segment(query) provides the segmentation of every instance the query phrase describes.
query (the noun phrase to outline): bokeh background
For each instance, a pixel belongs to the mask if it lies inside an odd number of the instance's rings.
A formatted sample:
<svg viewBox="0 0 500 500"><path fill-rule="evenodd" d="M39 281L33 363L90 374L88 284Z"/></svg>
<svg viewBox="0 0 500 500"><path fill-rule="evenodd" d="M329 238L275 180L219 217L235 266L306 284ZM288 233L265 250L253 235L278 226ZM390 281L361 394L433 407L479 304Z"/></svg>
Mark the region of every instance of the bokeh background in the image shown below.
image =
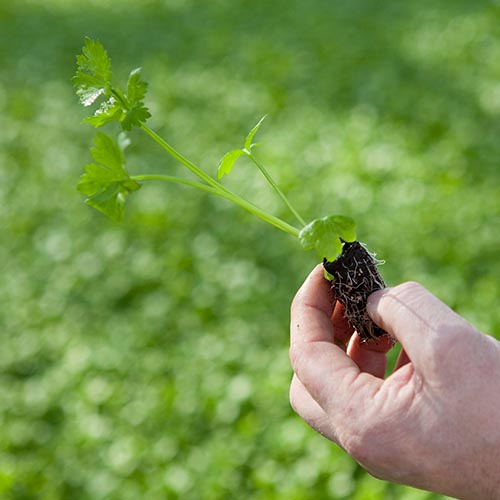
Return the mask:
<svg viewBox="0 0 500 500"><path fill-rule="evenodd" d="M382 271L389 285L410 279L420 281L483 331L500 337L500 191L498 180L500 149L500 1L422 1L238 0L11 0L0 4L0 498L12 500L303 499L426 499L443 497L379 481L364 473L346 454L308 428L289 408L288 318L290 299L318 258L302 251L296 241L222 201L175 185L147 185L131 199L123 225L116 225L83 203L75 188L95 132L79 122L85 115L74 96L70 80L85 35L102 40L112 58L116 81L124 80L130 70L140 65L150 85L147 101L154 115L149 123L179 149L214 175L219 157L240 144L246 133L264 113L270 116L261 130L259 156L307 219L334 213L350 214L359 222L359 237L386 262ZM155 144L135 132L127 161L131 172L182 172ZM279 215L288 217L252 166L242 161L227 182L231 187Z"/></svg>

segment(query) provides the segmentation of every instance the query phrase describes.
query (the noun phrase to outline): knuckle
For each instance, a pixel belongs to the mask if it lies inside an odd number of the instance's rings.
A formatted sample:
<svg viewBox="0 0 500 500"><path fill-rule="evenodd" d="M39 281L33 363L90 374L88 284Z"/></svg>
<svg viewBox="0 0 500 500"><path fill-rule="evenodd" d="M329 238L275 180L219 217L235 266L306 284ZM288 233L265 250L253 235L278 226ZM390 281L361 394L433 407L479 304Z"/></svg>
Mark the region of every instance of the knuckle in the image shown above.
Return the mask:
<svg viewBox="0 0 500 500"><path fill-rule="evenodd" d="M477 363L474 361L480 358L478 354L471 356L472 352L478 347L479 333L467 325L465 321L453 314L438 321L434 326L434 334L429 347L427 368L432 372L435 380L443 380L453 384L460 384L467 375L471 375L475 372ZM484 358L481 365L486 366L486 361ZM474 338L474 333L478 333L478 337Z"/></svg>
<svg viewBox="0 0 500 500"><path fill-rule="evenodd" d="M290 405L292 409L295 413L299 414L299 403L296 391L293 384L292 384L290 388L289 395L289 399Z"/></svg>
<svg viewBox="0 0 500 500"><path fill-rule="evenodd" d="M289 356L290 362L295 372L295 366L297 363L297 361L299 354L295 343L292 343L289 348Z"/></svg>
<svg viewBox="0 0 500 500"><path fill-rule="evenodd" d="M301 365L303 357L303 354L302 349L300 349L296 342L292 342L289 349L289 357L292 368L295 373L299 373Z"/></svg>
<svg viewBox="0 0 500 500"><path fill-rule="evenodd" d="M441 358L446 355L452 359L454 358L450 355L460 347L460 332L452 326L447 324L441 324L436 329L436 335L433 341L433 350L435 355Z"/></svg>
<svg viewBox="0 0 500 500"><path fill-rule="evenodd" d="M454 313L450 313L450 316L441 320L435 327L435 336L432 343L432 350L434 357L438 360L447 360L446 366L448 370L453 367L462 372L465 367L464 364L468 363L472 359L482 357L484 364L494 351L486 349L483 342L484 336L460 317ZM477 348L480 352L475 354ZM475 356L471 356L474 352Z"/></svg>

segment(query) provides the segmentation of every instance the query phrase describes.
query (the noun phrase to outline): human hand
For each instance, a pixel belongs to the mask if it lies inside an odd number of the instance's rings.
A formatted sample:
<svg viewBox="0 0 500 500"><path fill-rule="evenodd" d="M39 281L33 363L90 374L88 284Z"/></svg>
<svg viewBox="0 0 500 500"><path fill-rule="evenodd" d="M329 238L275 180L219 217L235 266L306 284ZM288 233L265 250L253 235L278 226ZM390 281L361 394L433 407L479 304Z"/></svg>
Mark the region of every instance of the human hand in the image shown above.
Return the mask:
<svg viewBox="0 0 500 500"><path fill-rule="evenodd" d="M376 292L370 296L367 308L372 319L402 344L402 350L393 373L384 380L387 353L392 344L388 338L362 343L343 318L342 306L335 302L329 283L324 279L321 266L317 266L299 290L292 304L290 357L294 373L290 391L291 406L313 428L340 446L369 472L378 478L460 498L475 500L500 499L500 343L491 337L483 335L424 288L415 283L408 283Z"/></svg>

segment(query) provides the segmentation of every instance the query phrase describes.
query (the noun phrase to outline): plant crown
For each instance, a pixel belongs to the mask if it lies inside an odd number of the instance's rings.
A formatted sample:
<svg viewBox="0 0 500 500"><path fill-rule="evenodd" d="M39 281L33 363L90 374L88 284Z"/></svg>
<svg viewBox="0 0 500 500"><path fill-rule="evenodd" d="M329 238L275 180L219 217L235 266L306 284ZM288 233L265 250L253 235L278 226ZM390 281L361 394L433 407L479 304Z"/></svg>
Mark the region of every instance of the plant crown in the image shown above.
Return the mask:
<svg viewBox="0 0 500 500"><path fill-rule="evenodd" d="M257 145L253 141L264 120L265 116L254 126L245 139L243 147L226 153L219 162L216 179L198 167L175 149L145 123L151 115L144 103L148 84L141 79L141 68L134 69L129 75L125 91L113 85L111 62L105 49L99 41L86 38L82 54L77 56L77 71L72 80L81 103L87 107L98 104L94 113L82 121L98 128L113 122L120 122L123 131L139 128L148 135L166 152L194 174L199 179L195 181L179 177L161 174L130 175L125 166L124 150L130 142L125 132L120 133L117 140L101 132L94 138L94 146L91 150L93 161L86 166L77 188L86 198L86 203L95 208L116 222L121 222L128 196L138 190L143 182L157 180L181 184L219 196L230 201L270 224L298 238L305 249L315 249L322 258L332 261L342 252L342 241L353 242L356 238L354 220L341 214L320 218L307 223L293 206L263 165L254 154L254 149ZM220 181L224 176L230 174L237 160L243 156L249 158L265 177L267 181L301 227L296 227L258 207L227 188Z"/></svg>

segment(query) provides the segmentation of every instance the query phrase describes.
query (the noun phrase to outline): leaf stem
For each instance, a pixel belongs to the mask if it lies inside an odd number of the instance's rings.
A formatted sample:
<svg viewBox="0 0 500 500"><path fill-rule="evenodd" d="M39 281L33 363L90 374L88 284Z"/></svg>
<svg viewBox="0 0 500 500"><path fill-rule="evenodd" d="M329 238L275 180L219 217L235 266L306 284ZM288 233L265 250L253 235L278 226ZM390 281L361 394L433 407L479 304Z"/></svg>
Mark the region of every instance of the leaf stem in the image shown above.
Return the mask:
<svg viewBox="0 0 500 500"><path fill-rule="evenodd" d="M262 173L273 189L282 200L291 212L302 226L306 225L305 221L296 210L292 205L286 196L269 174L267 170L262 163L258 161L252 153L245 148L244 150L245 154L249 157Z"/></svg>
<svg viewBox="0 0 500 500"><path fill-rule="evenodd" d="M210 186L201 183L195 182L177 177L160 174L143 174L139 175L130 176L130 180L131 179L138 182L146 181L157 180L176 183L189 186L209 193L219 195L218 191Z"/></svg>
<svg viewBox="0 0 500 500"><path fill-rule="evenodd" d="M140 127L145 132L166 151L173 157L209 185L217 189L228 191L227 189L185 157L171 146L160 136L154 131L143 123L142 123Z"/></svg>
<svg viewBox="0 0 500 500"><path fill-rule="evenodd" d="M154 131L144 124L141 124L141 129L145 132L167 152L178 161L206 183L210 189L203 189L217 195L230 201L270 224L293 236L298 237L300 230L251 203L247 201L218 182L177 151L171 146L160 136ZM202 184L183 182L182 183L201 189ZM180 183L179 180L175 181L169 175L162 179Z"/></svg>
<svg viewBox="0 0 500 500"><path fill-rule="evenodd" d="M111 87L111 92L120 103L125 110L129 111L129 106L123 94L119 89L115 89L114 87Z"/></svg>

